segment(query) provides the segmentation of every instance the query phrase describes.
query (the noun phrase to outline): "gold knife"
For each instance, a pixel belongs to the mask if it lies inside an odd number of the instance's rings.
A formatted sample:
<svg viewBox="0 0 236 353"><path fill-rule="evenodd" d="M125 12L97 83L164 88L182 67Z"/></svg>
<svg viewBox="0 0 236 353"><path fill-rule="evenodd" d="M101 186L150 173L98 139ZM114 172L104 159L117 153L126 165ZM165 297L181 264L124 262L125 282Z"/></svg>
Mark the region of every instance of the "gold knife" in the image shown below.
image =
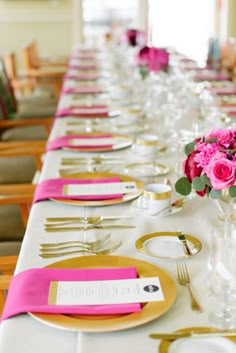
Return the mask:
<svg viewBox="0 0 236 353"><path fill-rule="evenodd" d="M137 226L129 225L96 225L92 226L88 226L70 227L52 227L54 228L49 227L45 227L45 231L47 232L51 232L70 231L84 230L101 229L121 229L130 228L134 228Z"/></svg>
<svg viewBox="0 0 236 353"><path fill-rule="evenodd" d="M171 340L175 340L180 338L193 337L213 337L222 336L229 337L236 336L236 331L235 329L233 330L224 330L204 331L189 331L185 332L167 333L152 333L148 336L151 338L156 339Z"/></svg>

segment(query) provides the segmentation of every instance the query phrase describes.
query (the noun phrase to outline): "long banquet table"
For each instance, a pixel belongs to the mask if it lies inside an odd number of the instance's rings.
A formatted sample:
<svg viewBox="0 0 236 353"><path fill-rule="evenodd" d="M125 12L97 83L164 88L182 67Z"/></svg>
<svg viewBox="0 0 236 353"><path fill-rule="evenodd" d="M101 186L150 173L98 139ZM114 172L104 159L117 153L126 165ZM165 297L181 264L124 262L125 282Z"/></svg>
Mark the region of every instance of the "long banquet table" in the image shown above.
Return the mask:
<svg viewBox="0 0 236 353"><path fill-rule="evenodd" d="M176 300L167 312L152 321L136 327L112 332L84 332L58 328L39 321L27 313L2 321L0 329L0 353L49 353L53 352L62 353L109 353L130 353L157 352L160 341L149 338L149 334L155 332L171 332L178 329L194 326L212 326L208 319L209 312L211 308L211 299L207 285L208 277L207 269L211 232L217 221L217 216L220 210L217 203L206 198L192 197L186 199L185 207L175 214L160 216L150 216L140 211L129 202L114 205L98 207L87 207L62 204L48 200L36 203L32 207L16 270L16 273L32 268L40 268L70 256L56 259L43 259L39 257L39 244L43 242L58 241L64 241L70 239L83 239L83 232L45 233L44 228L45 217L58 216L80 216L101 215L111 216L115 215L132 217L121 222L136 225L134 229L113 230L105 231L111 233L113 241L122 240L123 244L111 256L125 256L149 262L167 271L176 282L177 292ZM135 241L144 234L162 231L174 231L181 228L186 234L190 234L198 238L202 244L202 248L199 253L186 260L191 277L194 291L203 309L203 313L198 313L191 310L189 294L187 288L177 284L176 261L151 257L140 253L135 246ZM60 162L63 157L74 157L74 152L63 150L55 150L45 153L43 167L40 178L40 182L46 179L59 176ZM174 179L174 172L173 168L177 157L177 152L172 150L157 154L157 160L171 167L170 174L166 177ZM126 164L139 158L133 153L131 147L111 152L106 152L106 155L119 156ZM68 117L56 119L49 139L62 135L67 127ZM104 233L104 230L89 230L90 237L96 237ZM164 177L155 177L152 181L163 181ZM97 154L84 152L80 155L88 156ZM69 120L76 121L76 117Z"/></svg>

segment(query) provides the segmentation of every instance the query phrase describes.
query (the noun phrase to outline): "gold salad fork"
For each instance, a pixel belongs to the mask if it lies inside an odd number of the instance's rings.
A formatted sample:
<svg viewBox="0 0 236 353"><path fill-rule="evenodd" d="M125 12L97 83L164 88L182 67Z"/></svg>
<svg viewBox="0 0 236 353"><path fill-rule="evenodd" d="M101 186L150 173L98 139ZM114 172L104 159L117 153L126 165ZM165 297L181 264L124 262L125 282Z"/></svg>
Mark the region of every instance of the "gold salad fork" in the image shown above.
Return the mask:
<svg viewBox="0 0 236 353"><path fill-rule="evenodd" d="M191 286L191 282L187 267L185 263L180 261L178 262L177 263L177 270L178 280L179 284L187 287L188 288L191 300L191 306L192 310L199 312L201 312L203 311L201 307L197 301L193 293Z"/></svg>
<svg viewBox="0 0 236 353"><path fill-rule="evenodd" d="M54 252L47 252L47 250L45 250L45 252L41 250L39 254L40 257L43 258L50 258L57 257L74 254L83 253L88 253L98 255L107 255L112 253L118 248L122 245L122 241L118 241L120 242L114 243L111 247L101 250L91 250L86 248L79 250L74 250L66 251L62 252L58 250Z"/></svg>

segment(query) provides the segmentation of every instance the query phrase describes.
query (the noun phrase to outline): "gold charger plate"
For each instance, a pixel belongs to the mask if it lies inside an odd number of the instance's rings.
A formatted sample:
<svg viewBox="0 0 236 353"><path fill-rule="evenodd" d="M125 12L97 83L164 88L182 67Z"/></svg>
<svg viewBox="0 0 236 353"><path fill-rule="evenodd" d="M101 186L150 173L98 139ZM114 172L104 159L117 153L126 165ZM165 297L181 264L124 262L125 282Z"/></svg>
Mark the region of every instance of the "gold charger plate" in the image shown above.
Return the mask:
<svg viewBox="0 0 236 353"><path fill-rule="evenodd" d="M133 138L123 134L114 133L106 132L101 132L95 131L97 132L90 132L92 133L87 132L83 132L83 135L88 137L92 137L96 138L96 136L103 134L109 134L111 138L117 138L117 143L111 146L98 146L86 148L86 147L71 146L63 147L62 149L76 152L80 151L87 152L98 152L113 151L122 149L127 148L131 146L133 142Z"/></svg>
<svg viewBox="0 0 236 353"><path fill-rule="evenodd" d="M185 328L175 331L176 332L187 332L191 331L202 332L210 331L214 332L214 330L218 330L210 327L187 327L189 328ZM163 340L160 342L159 349L159 353L168 353L168 352L170 345L175 341L169 341ZM227 337L227 339L232 340L230 341L236 342L236 336L230 336L232 337ZM216 336L212 338L214 339L218 338Z"/></svg>
<svg viewBox="0 0 236 353"><path fill-rule="evenodd" d="M166 231L156 232L147 234L141 237L137 240L135 244L137 249L142 253L148 256L164 259L182 259L197 254L201 250L202 246L201 242L196 238L188 234L185 234L185 237L188 243L190 249L192 253L192 255L185 254L183 245L177 236L176 232Z"/></svg>
<svg viewBox="0 0 236 353"><path fill-rule="evenodd" d="M111 256L91 256L77 257L56 262L46 267L53 268L80 268L103 267L116 267L135 266L139 277L159 277L165 299L164 301L149 302L144 304L140 312L128 314L110 315L74 315L52 314L30 313L30 315L44 323L55 327L73 331L92 332L105 332L122 330L131 328L142 325L159 317L165 313L173 304L176 298L177 291L175 282L169 274L162 269L144 261L128 257L109 255Z"/></svg>
<svg viewBox="0 0 236 353"><path fill-rule="evenodd" d="M67 199L59 198L61 199L50 198L50 200L61 203L65 204L81 206L103 206L117 204L127 202L134 199L139 196L142 192L143 186L143 182L140 180L129 176L118 174L106 172L79 172L81 173L67 174L66 178L87 178L91 179L93 178L97 178L116 177L114 176L120 177L120 181L127 182L136 182L137 187L137 191L135 192L126 194L121 198L102 200L79 200Z"/></svg>

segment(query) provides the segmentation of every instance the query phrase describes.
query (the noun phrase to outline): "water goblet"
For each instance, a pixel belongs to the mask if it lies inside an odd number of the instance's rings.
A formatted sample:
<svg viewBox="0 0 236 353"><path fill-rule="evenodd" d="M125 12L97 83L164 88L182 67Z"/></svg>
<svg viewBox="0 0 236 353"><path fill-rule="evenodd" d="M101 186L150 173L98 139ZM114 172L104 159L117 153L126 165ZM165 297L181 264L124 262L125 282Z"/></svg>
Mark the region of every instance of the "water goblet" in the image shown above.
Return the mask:
<svg viewBox="0 0 236 353"><path fill-rule="evenodd" d="M236 327L236 268L235 264L236 246L236 230L226 217L223 225L218 226L212 231L211 248L208 265L209 277L209 287L211 296L216 302L217 307L212 310L209 315L209 320L215 325L222 328L228 329Z"/></svg>

